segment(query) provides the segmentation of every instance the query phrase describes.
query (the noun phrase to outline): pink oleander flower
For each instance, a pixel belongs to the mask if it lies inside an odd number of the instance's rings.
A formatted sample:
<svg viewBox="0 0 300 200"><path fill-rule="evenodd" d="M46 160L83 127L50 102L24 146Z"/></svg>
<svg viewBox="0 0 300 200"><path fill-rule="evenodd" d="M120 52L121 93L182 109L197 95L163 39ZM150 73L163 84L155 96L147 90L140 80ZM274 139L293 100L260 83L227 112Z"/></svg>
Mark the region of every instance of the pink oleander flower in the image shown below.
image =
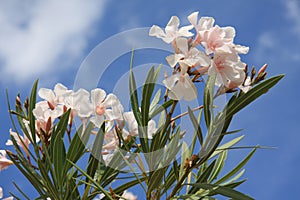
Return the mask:
<svg viewBox="0 0 300 200"><path fill-rule="evenodd" d="M183 74L179 73L175 74L163 80L164 85L170 90L168 94L169 98L173 99L174 100L179 100L183 98L188 101L189 101L193 100L197 98L197 90L194 84L187 73Z"/></svg>
<svg viewBox="0 0 300 200"><path fill-rule="evenodd" d="M196 37L194 40L193 46L195 46L199 44L203 41L204 33L213 27L215 21L214 18L210 17L201 17L198 22L198 13L200 12L195 12L191 14L188 17L189 22L193 25L197 33Z"/></svg>
<svg viewBox="0 0 300 200"><path fill-rule="evenodd" d="M224 85L229 88L229 83L233 84L237 87L241 85L243 82L245 78L245 74L244 69L246 65L245 63L241 62L240 58L238 55L234 54L226 54L222 53L224 54L215 54L213 59L212 62L211 66L208 71L208 75L212 76L213 75L217 74L216 81L216 85L221 86L219 85Z"/></svg>
<svg viewBox="0 0 300 200"><path fill-rule="evenodd" d="M184 38L177 38L176 40L176 44L180 52L181 53L173 54L171 55L166 57L166 59L170 66L173 67L178 63L182 64L181 65L181 70L182 74L186 73L187 71L187 67L205 66L209 66L211 61L209 57L202 52L200 51L196 48L195 47L189 48L188 41L188 39Z"/></svg>
<svg viewBox="0 0 300 200"><path fill-rule="evenodd" d="M173 42L176 38L181 37L190 37L194 35L190 31L193 27L192 25L186 26L179 28L180 21L178 17L176 16L172 16L167 25L164 31L159 27L157 25L153 25L150 30L149 33L150 36L155 36L158 38L162 39L164 42L169 43Z"/></svg>
<svg viewBox="0 0 300 200"><path fill-rule="evenodd" d="M4 150L0 150L0 171L2 171L2 170L7 168L9 166L13 164L14 163L10 160L6 158L6 151Z"/></svg>
<svg viewBox="0 0 300 200"><path fill-rule="evenodd" d="M27 157L29 155L28 150L30 142L31 143L29 139L28 139L25 134L24 136L19 135L15 132L14 132L10 129L9 131L11 136L15 139L18 145L25 151ZM8 146L13 145L13 142L9 139L8 141L7 139L6 145Z"/></svg>
<svg viewBox="0 0 300 200"><path fill-rule="evenodd" d="M127 192L126 189L122 195L123 198L129 200L137 200L138 199L137 196L130 192Z"/></svg>
<svg viewBox="0 0 300 200"><path fill-rule="evenodd" d="M111 129L113 130L106 132L104 138L106 143L103 145L102 149L107 151L111 151L116 149L116 148L119 144L119 140L117 135L115 131L115 129Z"/></svg>
<svg viewBox="0 0 300 200"><path fill-rule="evenodd" d="M215 52L232 53L233 40L234 40L235 35L235 31L233 27L224 27L222 28L218 26L216 26L212 28L204 33L204 37L202 42L201 43L205 48L206 54L210 54Z"/></svg>
<svg viewBox="0 0 300 200"><path fill-rule="evenodd" d="M203 40L201 43L205 48L206 54L217 53L237 53L244 54L248 53L249 49L249 47L242 46L240 45L236 45L233 43L235 35L235 29L232 27L224 27L214 26L214 27L210 29L204 33Z"/></svg>
<svg viewBox="0 0 300 200"><path fill-rule="evenodd" d="M92 107L90 101L90 93L86 90L81 88L77 91L76 92L72 91L69 93L65 94L64 99L64 105L67 109L71 109L69 124L71 124L73 119L77 116L80 118L84 119L85 118L89 118L92 114Z"/></svg>
<svg viewBox="0 0 300 200"><path fill-rule="evenodd" d="M91 102L92 100L91 109L92 116L90 119L91 123L92 121L96 127L100 128L102 124L105 120L115 120L122 119L123 107L118 99L114 94L110 94L106 96L106 92L103 90L98 88L91 91Z"/></svg>
<svg viewBox="0 0 300 200"><path fill-rule="evenodd" d="M128 128L128 131L124 129L123 130L124 136L130 135L133 136L137 136L139 135L138 128L138 124L132 111L131 112L127 112L123 113L123 116ZM154 120L150 120L148 123L147 132L147 138L152 140L153 136L157 130L156 126L156 122Z"/></svg>
<svg viewBox="0 0 300 200"><path fill-rule="evenodd" d="M45 88L41 88L38 92L38 95L47 102L52 109L58 105L58 104L62 104L64 103L64 99L66 95L67 94L71 93L71 90L67 90L67 87L60 83L56 84L53 91L50 89Z"/></svg>
<svg viewBox="0 0 300 200"><path fill-rule="evenodd" d="M35 123L36 125L36 129L39 133L41 130L45 133L48 134L52 128L54 121L63 114L64 110L62 105L59 105L52 109L51 109L45 101L42 101L37 103L35 109L32 111L36 119Z"/></svg>
<svg viewBox="0 0 300 200"><path fill-rule="evenodd" d="M23 135L25 136L18 135L18 133L12 131L12 129L9 130L11 136L12 136L20 147L25 151L27 157L28 156L29 156L28 150L29 146L30 142L31 143L29 138L24 134ZM31 132L29 126L29 121L25 120L23 120L23 124L25 125L27 131L31 136ZM9 138L6 143L6 145L13 145L13 143ZM37 136L36 138L36 142L39 142L40 140Z"/></svg>

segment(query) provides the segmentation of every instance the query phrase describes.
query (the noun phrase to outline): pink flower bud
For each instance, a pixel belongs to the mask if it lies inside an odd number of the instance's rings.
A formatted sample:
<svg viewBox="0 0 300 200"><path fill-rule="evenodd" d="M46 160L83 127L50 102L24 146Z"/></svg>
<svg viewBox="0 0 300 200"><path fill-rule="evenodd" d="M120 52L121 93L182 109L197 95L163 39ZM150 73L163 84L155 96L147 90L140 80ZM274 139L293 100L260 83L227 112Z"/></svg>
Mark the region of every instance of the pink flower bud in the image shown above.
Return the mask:
<svg viewBox="0 0 300 200"><path fill-rule="evenodd" d="M258 75L263 73L263 71L264 73L268 65L266 64L265 64L259 69L258 74Z"/></svg>

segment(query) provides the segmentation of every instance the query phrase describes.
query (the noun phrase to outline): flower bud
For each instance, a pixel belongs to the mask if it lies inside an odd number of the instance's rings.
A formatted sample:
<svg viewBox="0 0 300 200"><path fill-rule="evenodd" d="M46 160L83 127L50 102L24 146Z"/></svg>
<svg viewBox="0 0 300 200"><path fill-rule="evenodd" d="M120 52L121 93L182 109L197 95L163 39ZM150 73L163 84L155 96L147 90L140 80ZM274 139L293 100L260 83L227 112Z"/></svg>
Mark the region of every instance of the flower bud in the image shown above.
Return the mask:
<svg viewBox="0 0 300 200"><path fill-rule="evenodd" d="M265 72L266 69L268 65L266 64L265 64L259 69L258 74L259 75Z"/></svg>
<svg viewBox="0 0 300 200"><path fill-rule="evenodd" d="M24 104L25 109L28 109L29 107L29 99L30 98L26 97Z"/></svg>
<svg viewBox="0 0 300 200"><path fill-rule="evenodd" d="M251 79L252 81L256 73L256 71L254 67L255 66L252 66L251 73Z"/></svg>
<svg viewBox="0 0 300 200"><path fill-rule="evenodd" d="M19 108L23 107L22 106L19 94L17 97L16 95L16 106Z"/></svg>

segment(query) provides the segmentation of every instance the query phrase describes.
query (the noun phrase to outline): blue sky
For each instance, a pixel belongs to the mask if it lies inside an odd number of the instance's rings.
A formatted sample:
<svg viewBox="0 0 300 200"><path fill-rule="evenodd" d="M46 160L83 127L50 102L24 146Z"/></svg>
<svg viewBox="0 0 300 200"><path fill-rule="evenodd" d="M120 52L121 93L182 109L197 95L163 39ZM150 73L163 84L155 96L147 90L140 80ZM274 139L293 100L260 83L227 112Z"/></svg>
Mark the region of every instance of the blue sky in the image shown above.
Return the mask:
<svg viewBox="0 0 300 200"><path fill-rule="evenodd" d="M129 0L131 1L104 0L100 1L92 0L87 3L83 1L12 1L0 1L0 108L1 114L0 119L0 149L5 148L5 143L9 136L10 123L8 117L4 90L8 87L12 103L14 95L20 92L23 97L27 95L34 80L40 78L40 86L52 88L58 81L72 88L84 60L95 46L104 41L110 40L111 36L130 29L148 27L154 24L164 27L172 15L178 15L183 24L187 24L186 16L195 11L199 11L201 16L213 16L219 26L234 26L237 32L236 43L250 47L250 52L241 58L250 66L260 67L265 63L269 64L268 71L270 76L283 73L287 76L274 88L236 116L232 125L232 129L244 128L243 132L246 136L241 145L254 145L258 144L279 147L275 150L259 150L247 166L245 176L249 180L239 188L257 199L295 199L300 198L299 185L300 176L298 170L300 163L299 142L300 138L298 128L300 107L298 102L300 85L296 75L300 72L300 0L254 0L250 1L234 0L191 0L181 1L177 0L151 1ZM115 60L105 75L111 78L101 81L99 86L111 91L116 81L113 73L119 74L128 70L129 55L125 54ZM12 167L0 172L0 186L4 187L6 197L9 191L15 191L10 180L15 181L24 187L30 189L23 177ZM137 63L166 63L164 59L165 53L160 56L147 49L136 53ZM241 152L232 152L232 156L239 158L245 155ZM128 38L127 44L130 52L130 42L134 38ZM78 76L88 77L84 73ZM228 161L228 166L233 165ZM110 51L109 46L105 46Z"/></svg>

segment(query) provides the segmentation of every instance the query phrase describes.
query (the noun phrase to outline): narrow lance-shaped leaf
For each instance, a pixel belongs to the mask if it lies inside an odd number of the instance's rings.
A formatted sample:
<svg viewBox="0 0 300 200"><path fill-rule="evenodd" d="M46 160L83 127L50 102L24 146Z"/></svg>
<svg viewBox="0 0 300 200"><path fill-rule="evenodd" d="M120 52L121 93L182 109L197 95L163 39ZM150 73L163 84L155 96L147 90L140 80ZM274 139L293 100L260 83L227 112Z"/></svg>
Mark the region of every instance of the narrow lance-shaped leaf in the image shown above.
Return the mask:
<svg viewBox="0 0 300 200"><path fill-rule="evenodd" d="M257 149L258 148L254 148L246 157L245 159L241 161L238 165L227 174L225 175L217 181L216 182L215 184L219 184L222 183L238 172L250 159L253 155Z"/></svg>
<svg viewBox="0 0 300 200"><path fill-rule="evenodd" d="M200 189L210 190L214 193L215 193L232 198L232 199L247 200L254 200L254 199L246 195L231 188L211 184L201 183L196 183L191 185Z"/></svg>
<svg viewBox="0 0 300 200"><path fill-rule="evenodd" d="M103 123L101 127L97 133L96 137L94 141L90 156L87 168L87 174L91 176L91 177L95 177L94 176L98 167L99 163L103 162L102 156L101 155L103 144L105 132L105 123ZM87 178L86 181L87 182L88 182Z"/></svg>
<svg viewBox="0 0 300 200"><path fill-rule="evenodd" d="M161 89L159 89L155 94L152 101L150 105L149 115L151 115L151 114L155 109L157 106L157 105L161 99L160 100L161 96Z"/></svg>
<svg viewBox="0 0 300 200"><path fill-rule="evenodd" d="M204 107L204 115L207 128L210 126L212 112L213 104L214 89L215 83L216 75L213 75L208 77L206 85L205 85L203 105Z"/></svg>
<svg viewBox="0 0 300 200"><path fill-rule="evenodd" d="M95 187L101 191L105 196L107 198L111 200L114 200L106 190L97 183L97 181L96 181L91 177L83 170L78 166L74 163L69 160L67 160L69 163L77 169L86 177L94 184L94 188Z"/></svg>
<svg viewBox="0 0 300 200"><path fill-rule="evenodd" d="M210 177L208 183L210 183L217 178L217 177L222 170L224 166L226 158L227 158L227 151L223 151L219 156L216 162L216 164L214 168L213 172Z"/></svg>
<svg viewBox="0 0 300 200"><path fill-rule="evenodd" d="M231 140L228 142L218 147L214 152L209 158L210 159L222 152L225 151L223 150L231 147L236 144L240 141L246 136L243 135L241 136L240 136Z"/></svg>
<svg viewBox="0 0 300 200"><path fill-rule="evenodd" d="M138 124L140 125L142 123L141 118L141 114L139 108L138 97L137 92L136 83L133 71L132 69L133 67L134 51L132 51L130 66L129 86L130 98L131 105L133 113Z"/></svg>
<svg viewBox="0 0 300 200"><path fill-rule="evenodd" d="M32 112L35 107L36 101L36 97L38 84L38 80L37 79L34 83L32 88L30 97L29 102L29 107L28 111L29 123L30 123L29 125L31 133L32 133L32 137L31 137L35 144L36 139L35 130L35 119L33 113L34 112ZM35 148L37 148L36 145Z"/></svg>
<svg viewBox="0 0 300 200"><path fill-rule="evenodd" d="M254 87L246 93L236 98L227 108L226 116L231 116L238 112L239 111L252 102L259 97L264 94L271 88L279 82L284 76L285 75L279 75L270 78L260 83Z"/></svg>
<svg viewBox="0 0 300 200"><path fill-rule="evenodd" d="M84 130L83 129L83 125L81 125L79 129L76 132L71 142L67 152L66 159L70 160L72 162L76 163L80 158L83 154L85 150L85 145L89 139L91 132L94 127L95 126L91 123L90 122ZM73 166L69 163L65 163L64 169L64 173L68 173L66 172Z"/></svg>
<svg viewBox="0 0 300 200"><path fill-rule="evenodd" d="M197 179L195 182L196 183L207 183L207 181L209 177L213 171L214 167L216 163L216 160L214 160L203 172ZM195 193L197 190L197 186L196 188L194 184L190 184L192 185L193 185L193 186L189 192L189 194Z"/></svg>
<svg viewBox="0 0 300 200"><path fill-rule="evenodd" d="M192 109L191 111L190 107L188 107L188 112L192 123L194 127L196 133L198 137L198 139L200 143L201 146L203 143L203 136L202 131L200 126L200 122L199 124L198 121L194 115Z"/></svg>

